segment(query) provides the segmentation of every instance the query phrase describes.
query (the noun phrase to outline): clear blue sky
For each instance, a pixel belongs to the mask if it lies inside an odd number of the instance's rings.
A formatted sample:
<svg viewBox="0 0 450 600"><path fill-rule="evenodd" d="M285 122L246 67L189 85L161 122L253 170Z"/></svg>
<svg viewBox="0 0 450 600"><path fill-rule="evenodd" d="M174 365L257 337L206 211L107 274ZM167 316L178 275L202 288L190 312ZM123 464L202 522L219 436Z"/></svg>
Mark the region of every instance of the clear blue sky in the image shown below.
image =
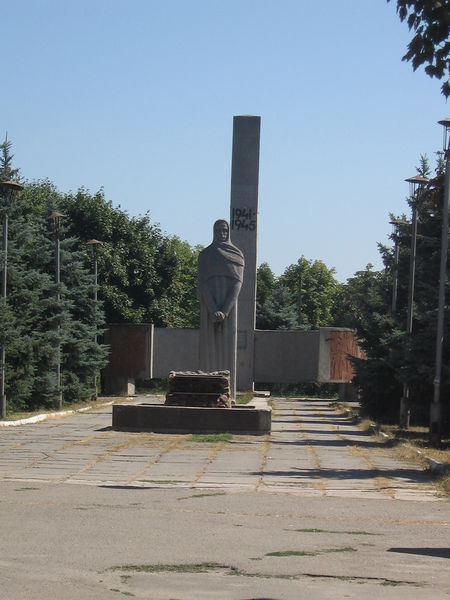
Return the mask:
<svg viewBox="0 0 450 600"><path fill-rule="evenodd" d="M440 92L440 84L401 60L412 34L398 18L394 0L320 0L49 0L1 0L0 5L3 62L0 101L0 137L7 131L14 144L15 163L28 180L50 178L63 193L83 186L94 192L103 187L107 198L133 216L148 212L164 231L196 244L210 243L214 219L229 216L232 127L233 114L261 115L261 138L258 263L267 261L277 275L301 256L324 261L342 281L370 262L381 268L376 242L386 242L390 229L388 212L407 212L405 178L414 174L422 152L434 159L434 152L441 149L442 137L437 121L450 115L449 107Z"/></svg>

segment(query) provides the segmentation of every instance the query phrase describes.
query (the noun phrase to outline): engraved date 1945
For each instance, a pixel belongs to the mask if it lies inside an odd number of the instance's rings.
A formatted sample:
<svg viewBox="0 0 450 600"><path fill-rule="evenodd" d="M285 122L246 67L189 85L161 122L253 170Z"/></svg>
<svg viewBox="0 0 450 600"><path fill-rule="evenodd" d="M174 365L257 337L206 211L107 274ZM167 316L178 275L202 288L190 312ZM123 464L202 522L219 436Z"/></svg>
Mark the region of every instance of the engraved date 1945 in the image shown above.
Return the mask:
<svg viewBox="0 0 450 600"><path fill-rule="evenodd" d="M245 208L233 208L231 218L231 228L238 230L256 231L256 212L254 209L243 207Z"/></svg>

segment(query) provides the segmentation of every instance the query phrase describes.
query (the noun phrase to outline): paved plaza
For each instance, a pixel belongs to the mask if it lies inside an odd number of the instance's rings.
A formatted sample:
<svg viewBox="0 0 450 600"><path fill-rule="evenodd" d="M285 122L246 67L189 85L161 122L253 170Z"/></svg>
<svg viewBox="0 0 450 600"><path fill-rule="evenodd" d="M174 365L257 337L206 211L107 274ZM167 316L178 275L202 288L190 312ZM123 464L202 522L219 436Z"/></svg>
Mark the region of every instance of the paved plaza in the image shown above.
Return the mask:
<svg viewBox="0 0 450 600"><path fill-rule="evenodd" d="M159 599L249 599L408 598L450 598L450 505L419 467L399 461L390 449L339 414L328 401L273 400L272 435L260 436L233 436L231 441L203 442L191 436L120 432L111 430L111 406L39 423L0 429L0 597L7 599L103 599L127 597Z"/></svg>

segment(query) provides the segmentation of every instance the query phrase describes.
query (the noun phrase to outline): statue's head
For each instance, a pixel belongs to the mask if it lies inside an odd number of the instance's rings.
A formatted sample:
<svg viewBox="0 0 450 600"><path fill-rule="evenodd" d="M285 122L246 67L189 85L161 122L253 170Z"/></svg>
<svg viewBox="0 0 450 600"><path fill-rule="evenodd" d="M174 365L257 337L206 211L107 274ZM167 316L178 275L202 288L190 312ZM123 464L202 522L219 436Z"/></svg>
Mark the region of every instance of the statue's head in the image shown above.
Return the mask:
<svg viewBox="0 0 450 600"><path fill-rule="evenodd" d="M225 242L229 240L229 225L227 221L222 219L218 219L214 224L214 242Z"/></svg>

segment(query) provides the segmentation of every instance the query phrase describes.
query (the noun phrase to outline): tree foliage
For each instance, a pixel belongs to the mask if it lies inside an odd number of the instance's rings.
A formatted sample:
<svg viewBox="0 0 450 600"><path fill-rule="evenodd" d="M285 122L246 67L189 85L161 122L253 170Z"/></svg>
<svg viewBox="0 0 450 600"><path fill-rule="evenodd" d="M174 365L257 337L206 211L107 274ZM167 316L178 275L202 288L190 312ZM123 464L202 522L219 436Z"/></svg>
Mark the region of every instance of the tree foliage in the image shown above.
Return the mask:
<svg viewBox="0 0 450 600"><path fill-rule="evenodd" d="M322 261L314 260L309 260L302 256L296 263L288 266L280 277L276 278L267 263L262 263L258 269L257 278L257 327L261 329L314 329L325 326L332 326L335 322L335 312L339 289L339 285L334 276L334 269L329 269Z"/></svg>
<svg viewBox="0 0 450 600"><path fill-rule="evenodd" d="M367 355L367 360L355 360L356 376L355 382L360 387L363 410L372 417L397 423L403 383L409 387L413 422L428 423L429 405L433 396L433 382L435 371L435 351L436 339L443 196L443 176L439 160L435 175L415 198L408 198L409 206L416 204L418 213L417 257L416 261L412 335L406 335L411 236L409 224L398 225L391 236L394 247L378 245L385 269L377 272L370 266L349 279L342 292L340 314L343 324L357 329L361 345ZM441 397L447 399L450 392L450 305L446 303ZM396 243L399 248L398 275L398 296L396 310L392 315L392 296ZM420 164L416 169L420 175L430 173L427 157L421 157ZM450 409L449 402L444 401L444 410L449 427ZM445 297L450 298L450 287L447 281ZM405 216L400 214L400 220L405 220Z"/></svg>
<svg viewBox="0 0 450 600"><path fill-rule="evenodd" d="M7 133L4 140L0 145L0 181L15 180L19 180L20 170L17 168L13 168L13 160L14 156L11 152L12 146L12 142L8 140Z"/></svg>
<svg viewBox="0 0 450 600"><path fill-rule="evenodd" d="M105 322L151 322L158 326L179 327L197 327L199 320L199 308L196 290L198 249L176 237L164 234L158 226L151 223L149 215L133 217L106 200L102 190L93 195L82 187L77 193L61 194L49 180L26 182L18 202L9 208L8 273L8 302L0 301L0 332L5 339L7 359L6 388L9 408L27 408L54 403L57 397L56 364L60 362L63 399L68 402L89 397L93 391L93 374L106 364L107 348L97 342L97 337L104 330ZM11 141L5 140L0 146L0 179L19 178L19 170L12 167ZM63 213L60 231L60 266L61 282L57 288L55 281L55 242L53 222L48 216L55 210ZM92 247L85 242L93 238L103 241L98 250L98 302L94 311L93 290Z"/></svg>
<svg viewBox="0 0 450 600"><path fill-rule="evenodd" d="M450 95L450 42L449 38L450 32L450 0L397 0L397 11L401 20L407 22L409 29L414 31L414 35L408 46L408 52L403 56L403 60L411 62L414 70L425 64L425 72L431 77L435 77L440 80L446 78L441 88L443 94L447 99Z"/></svg>
<svg viewBox="0 0 450 600"><path fill-rule="evenodd" d="M291 296L297 307L299 327L315 329L321 327L334 325L334 314L336 297L339 285L334 276L335 270L328 268L321 260L308 260L303 256L298 259L297 263L287 267L280 278L280 283L290 290Z"/></svg>
<svg viewBox="0 0 450 600"><path fill-rule="evenodd" d="M180 327L196 327L199 321L199 309L196 291L196 263L199 252L177 238L164 235L158 226L151 223L149 215L131 217L119 207L113 207L112 203L106 200L102 190L93 195L83 188L75 194L68 194L61 198L62 210L66 213L69 231L85 242L93 238L103 241L98 253L98 265L101 282L100 294L103 299L107 322L151 322L157 326Z"/></svg>
<svg viewBox="0 0 450 600"><path fill-rule="evenodd" d="M45 201L40 186L26 184L17 201L9 209L7 301L1 305L0 325L6 348L6 371L5 384L9 409L28 409L40 406L50 406L58 401L57 364L60 364L62 397L65 402L88 399L94 391L93 374L106 364L107 348L96 341L97 335L102 332L103 314L101 302L93 311L93 278L91 269L86 268L78 237L69 237L62 227L60 250L60 266L61 282L58 286L55 279L55 241L53 220L48 217L55 209L59 209L59 195L50 187L46 188Z"/></svg>

